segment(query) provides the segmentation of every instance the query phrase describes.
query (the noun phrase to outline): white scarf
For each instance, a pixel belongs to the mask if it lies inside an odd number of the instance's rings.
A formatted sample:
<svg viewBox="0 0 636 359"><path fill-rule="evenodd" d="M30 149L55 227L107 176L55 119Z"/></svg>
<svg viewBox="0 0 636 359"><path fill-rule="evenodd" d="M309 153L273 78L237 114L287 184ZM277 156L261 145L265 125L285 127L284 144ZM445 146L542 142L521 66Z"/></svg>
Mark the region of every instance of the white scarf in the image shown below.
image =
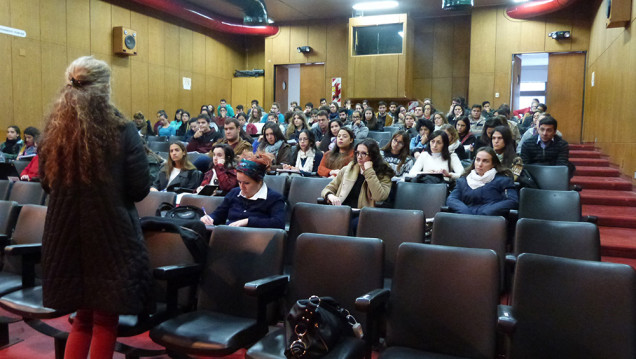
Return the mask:
<svg viewBox="0 0 636 359"><path fill-rule="evenodd" d="M449 146L449 153L454 153L457 148L458 148L461 143L458 141L457 141L450 145Z"/></svg>
<svg viewBox="0 0 636 359"><path fill-rule="evenodd" d="M302 171L308 172L312 172L313 168L313 164L315 156L315 152L311 147L307 152L303 151L299 149L296 163L295 167ZM302 163L302 159L306 159L305 164L303 167Z"/></svg>
<svg viewBox="0 0 636 359"><path fill-rule="evenodd" d="M474 169L470 173L466 178L468 186L472 189L476 189L481 187L489 183L494 179L497 172L494 167L486 172L483 176L479 176Z"/></svg>

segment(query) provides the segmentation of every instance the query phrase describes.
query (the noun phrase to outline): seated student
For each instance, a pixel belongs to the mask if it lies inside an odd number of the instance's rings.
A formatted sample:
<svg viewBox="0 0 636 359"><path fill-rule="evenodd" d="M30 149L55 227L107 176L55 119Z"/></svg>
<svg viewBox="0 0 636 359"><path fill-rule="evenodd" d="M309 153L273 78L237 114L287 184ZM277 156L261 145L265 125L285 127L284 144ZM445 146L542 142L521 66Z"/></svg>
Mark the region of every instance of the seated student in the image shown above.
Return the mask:
<svg viewBox="0 0 636 359"><path fill-rule="evenodd" d="M448 135L443 131L439 130L433 132L429 137L429 142L426 148L417 159L408 175L410 177L416 177L421 174L424 175L435 174L442 174L443 180L447 182L459 178L464 171L464 169L458 157L455 153L450 153L449 148L449 140Z"/></svg>
<svg viewBox="0 0 636 359"><path fill-rule="evenodd" d="M25 181L39 181L39 158L37 154L33 158L20 174L20 180Z"/></svg>
<svg viewBox="0 0 636 359"><path fill-rule="evenodd" d="M443 125L448 124L450 123L448 121L441 112L435 112L433 116L433 120L435 127L435 129L436 131L441 129Z"/></svg>
<svg viewBox="0 0 636 359"><path fill-rule="evenodd" d="M160 125L157 128L157 133L159 136L163 136L167 137L176 135L176 127L171 126L170 122L166 118L162 116L159 121Z"/></svg>
<svg viewBox="0 0 636 359"><path fill-rule="evenodd" d="M409 134L405 131L397 131L392 137L392 139L380 152L384 160L391 168L395 173L395 177L401 178L410 171L414 163L413 159L410 155L410 148L409 150L410 141Z"/></svg>
<svg viewBox="0 0 636 359"><path fill-rule="evenodd" d="M210 118L206 115L199 115L197 118L197 131L194 133L187 146L187 151L191 152L208 153L212 148L215 142L222 138L222 135L218 132L210 128Z"/></svg>
<svg viewBox="0 0 636 359"><path fill-rule="evenodd" d="M469 157L464 148L459 140L459 136L454 126L449 124L444 124L441 128L441 130L445 131L449 138L449 152L457 154L461 162L462 161L468 159Z"/></svg>
<svg viewBox="0 0 636 359"><path fill-rule="evenodd" d="M417 121L417 127L418 135L411 139L410 148L411 154L417 159L420 155L421 151L425 150L427 146L429 139L430 134L434 131L434 125L432 121L425 119L421 119Z"/></svg>
<svg viewBox="0 0 636 359"><path fill-rule="evenodd" d="M470 155L474 149L474 144L475 146L476 139L474 135L471 131L470 124L470 120L465 116L463 116L459 118L458 117L455 127L457 131L461 145L464 147L466 153Z"/></svg>
<svg viewBox="0 0 636 359"><path fill-rule="evenodd" d="M218 108L219 112L221 107L225 108L227 113L227 116L230 117L234 118L235 116L235 112L231 104L227 103L228 102L224 99L220 99L220 102ZM242 106L240 104L241 108L242 110ZM238 107L237 105L237 109L238 111Z"/></svg>
<svg viewBox="0 0 636 359"><path fill-rule="evenodd" d="M411 139L417 137L418 133L415 116L413 112L408 112L403 115L404 117L403 124L398 125L400 126L402 130L407 131L408 134ZM402 115L401 112L400 115Z"/></svg>
<svg viewBox="0 0 636 359"><path fill-rule="evenodd" d="M148 135L154 135L150 121L145 119L145 117L141 111L137 112L133 115L133 120L138 131L139 135L145 139Z"/></svg>
<svg viewBox="0 0 636 359"><path fill-rule="evenodd" d="M297 144L298 140L299 133L304 129L310 129L305 116L301 111L297 111L292 114L292 118L291 122L288 126L285 133L287 139L295 141Z"/></svg>
<svg viewBox="0 0 636 359"><path fill-rule="evenodd" d="M559 136L556 135L557 127L557 122L551 115L547 115L540 120L538 134L533 136L524 143L521 152L521 158L524 164L537 164L554 166L559 165L568 166L570 179L574 174L575 166L569 160L569 144Z"/></svg>
<svg viewBox="0 0 636 359"><path fill-rule="evenodd" d="M345 166L338 174L323 190L320 195L332 205L347 205L353 208L374 207L376 202L383 201L389 197L392 185L391 178L396 174L383 159L376 141L372 139L365 139L356 146L355 156L352 162ZM358 216L353 216L351 225L354 234L356 232Z"/></svg>
<svg viewBox="0 0 636 359"><path fill-rule="evenodd" d="M259 132L258 131L256 127L253 123L248 123L247 120L247 115L244 113L239 113L235 116L241 126L242 131L242 135L241 137L245 140L253 144L254 140L254 139L250 136L255 135ZM247 137L249 137L249 141L248 139Z"/></svg>
<svg viewBox="0 0 636 359"><path fill-rule="evenodd" d="M375 113L374 112L373 108L369 107L367 107L364 111L364 119L366 123L366 124L370 131L383 131L383 125L381 121L377 118Z"/></svg>
<svg viewBox="0 0 636 359"><path fill-rule="evenodd" d="M316 173L323 156L323 153L315 146L315 138L313 132L308 129L303 129L299 135L298 145L293 147L289 161L289 164L283 164L283 169L294 170L299 170L302 174L307 175L311 173Z"/></svg>
<svg viewBox="0 0 636 359"><path fill-rule="evenodd" d="M148 162L150 178L150 186L155 181L158 175L161 170L163 165L166 161L166 160L153 151L145 144L143 146Z"/></svg>
<svg viewBox="0 0 636 359"><path fill-rule="evenodd" d="M273 228L285 228L285 199L283 195L268 188L263 180L271 161L271 155L260 153L254 154L248 153L239 163L237 167L237 178L239 187L231 190L225 197L222 204L212 213L202 217L201 221L207 225L216 225L227 224L231 226L244 227Z"/></svg>
<svg viewBox="0 0 636 359"><path fill-rule="evenodd" d="M338 114L339 107L338 103L334 101L328 106L328 111L329 119L331 120L338 119L339 115Z"/></svg>
<svg viewBox="0 0 636 359"><path fill-rule="evenodd" d="M180 142L170 143L169 152L170 159L164 164L163 169L159 173L150 190L151 191L174 191L177 187L181 188L194 190L200 185L202 178L202 174L188 159L185 146Z"/></svg>
<svg viewBox="0 0 636 359"><path fill-rule="evenodd" d="M337 119L332 119L329 123L329 133L323 139L320 143L319 149L324 152L331 150L336 146L336 141L339 130L344 126L341 121Z"/></svg>
<svg viewBox="0 0 636 359"><path fill-rule="evenodd" d="M197 121L198 117L193 117L195 118L191 118L188 122L188 129L185 134L184 137L184 142L188 142L192 139L193 135L197 132L198 128L198 123Z"/></svg>
<svg viewBox="0 0 636 359"><path fill-rule="evenodd" d="M153 130L155 134L158 134L159 128L159 127L163 126L165 120L166 122L168 118L168 117L166 112L163 110L159 110L156 115L157 119L157 121L153 127Z"/></svg>
<svg viewBox="0 0 636 359"><path fill-rule="evenodd" d="M227 107L221 105L217 108L217 112L218 116L216 117L216 121L215 121L219 127L224 127L225 123L228 118L232 118L233 117L228 115Z"/></svg>
<svg viewBox="0 0 636 359"><path fill-rule="evenodd" d="M190 119L190 113L181 109L178 109L175 115L174 120L169 125L175 128L175 136L184 136L186 132L187 124Z"/></svg>
<svg viewBox="0 0 636 359"><path fill-rule="evenodd" d="M353 142L354 144L353 132L351 129L344 127L339 131L334 149L325 153L320 163L318 170L318 175L322 177L335 177L340 171L340 169L350 163L353 158Z"/></svg>
<svg viewBox="0 0 636 359"><path fill-rule="evenodd" d="M375 115L378 121L382 127L390 125L392 121L388 116L387 109L387 105L385 101L379 101L378 104L378 111Z"/></svg>
<svg viewBox="0 0 636 359"><path fill-rule="evenodd" d="M246 152L251 152L253 146L248 142L241 138L240 134L241 130L239 121L233 118L226 118L224 126L225 138L217 140L216 144L226 144L230 146L234 152L237 157L241 156ZM210 157L213 157L211 152L209 152Z"/></svg>
<svg viewBox="0 0 636 359"><path fill-rule="evenodd" d="M37 143L39 139L40 132L37 128L29 126L24 131L24 144L20 150L17 157L18 160L24 158L31 158L37 154Z"/></svg>
<svg viewBox="0 0 636 359"><path fill-rule="evenodd" d="M465 116L464 109L464 107L460 104L456 104L452 106L452 112L448 114L447 118L447 122L453 125L455 124L457 119L462 116Z"/></svg>
<svg viewBox="0 0 636 359"><path fill-rule="evenodd" d="M16 159L21 148L23 144L23 142L20 137L21 132L19 127L15 125L7 127L7 134L6 141L0 145L0 151L6 160L11 160Z"/></svg>
<svg viewBox="0 0 636 359"><path fill-rule="evenodd" d="M338 114L339 115L338 118L344 126L349 126L351 125L351 121L349 115L349 110L346 109L348 108L343 107L339 109Z"/></svg>
<svg viewBox="0 0 636 359"><path fill-rule="evenodd" d="M352 123L349 127L353 130L355 139L361 140L367 138L369 130L364 121L362 117L362 112L355 110L352 114Z"/></svg>
<svg viewBox="0 0 636 359"><path fill-rule="evenodd" d="M280 126L275 122L269 121L262 127L262 134L258 146L257 151L268 153L273 156L273 160L271 164L271 168L282 168L282 164L288 163L291 150L291 148L281 131Z"/></svg>
<svg viewBox="0 0 636 359"><path fill-rule="evenodd" d="M463 176L457 180L456 186L447 199L447 204L452 211L458 213L480 215L506 215L510 209L518 208L518 198L511 172L502 165L493 149L489 147L483 147L478 149L473 163Z"/></svg>
<svg viewBox="0 0 636 359"><path fill-rule="evenodd" d="M490 146L492 141L491 137L495 127L503 125L502 116L496 116L489 119L485 122L481 136L476 140L475 145L476 148L486 147Z"/></svg>
<svg viewBox="0 0 636 359"><path fill-rule="evenodd" d="M198 193L207 185L213 185L218 186L217 192L222 193L226 193L237 186L237 176L235 166L235 154L231 147L226 144L215 144L211 152L212 160L210 168L204 175L201 185L198 187L196 192Z"/></svg>
<svg viewBox="0 0 636 359"><path fill-rule="evenodd" d="M491 147L493 148L499 160L503 167L511 171L514 177L512 178L516 181L523 168L523 161L517 154L515 151L515 146L514 141L512 138L512 133L509 127L503 125L495 127L491 137L492 143Z"/></svg>
<svg viewBox="0 0 636 359"><path fill-rule="evenodd" d="M533 122L532 127L528 128L524 133L521 139L517 145L517 149L516 150L519 155L524 143L533 136L538 134L539 124L540 120L546 116L551 116L549 113L538 111L533 114L533 119L532 117ZM558 129L555 134L560 137L563 137L561 132Z"/></svg>

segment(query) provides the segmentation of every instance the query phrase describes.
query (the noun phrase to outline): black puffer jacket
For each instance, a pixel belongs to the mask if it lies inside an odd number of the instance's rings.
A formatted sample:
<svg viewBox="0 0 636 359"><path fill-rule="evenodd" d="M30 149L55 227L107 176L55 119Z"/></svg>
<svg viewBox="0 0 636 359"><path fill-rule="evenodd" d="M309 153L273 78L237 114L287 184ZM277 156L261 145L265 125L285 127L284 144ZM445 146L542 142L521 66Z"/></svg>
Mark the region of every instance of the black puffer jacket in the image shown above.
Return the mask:
<svg viewBox="0 0 636 359"><path fill-rule="evenodd" d="M140 138L131 121L121 132L118 154L108 160L109 168L95 170L112 177L112 185L108 188L92 185L59 186L48 189L50 197L44 232L42 257L44 306L71 312L79 308L97 310L115 314L136 314L143 309L150 292L151 278L147 253L134 201L141 201L149 191L148 163ZM44 171L46 155L41 154L40 170Z"/></svg>

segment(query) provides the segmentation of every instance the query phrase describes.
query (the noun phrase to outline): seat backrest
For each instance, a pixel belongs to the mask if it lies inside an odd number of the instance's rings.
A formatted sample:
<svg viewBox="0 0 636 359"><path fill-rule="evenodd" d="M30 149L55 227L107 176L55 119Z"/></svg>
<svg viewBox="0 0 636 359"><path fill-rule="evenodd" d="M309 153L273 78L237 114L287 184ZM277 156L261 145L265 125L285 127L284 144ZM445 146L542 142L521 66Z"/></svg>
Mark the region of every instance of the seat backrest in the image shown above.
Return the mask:
<svg viewBox="0 0 636 359"><path fill-rule="evenodd" d="M135 203L138 213L139 217L152 216L156 216L156 211L160 204L164 202L174 204L176 195L174 192L166 192L152 191L141 201Z"/></svg>
<svg viewBox="0 0 636 359"><path fill-rule="evenodd" d="M8 201L0 200L0 234L6 234L10 236L14 227L15 226L20 208L17 202L13 201Z"/></svg>
<svg viewBox="0 0 636 359"><path fill-rule="evenodd" d="M503 290L503 280L506 250L507 230L507 224L505 218L498 216L487 216L460 214L440 212L435 217L433 224L432 236L431 243L437 245L471 248L491 249L497 254L500 267L501 280L500 285Z"/></svg>
<svg viewBox="0 0 636 359"><path fill-rule="evenodd" d="M565 191L569 190L569 174L567 166L552 166L532 164L529 164L522 167L527 170L535 181L540 189Z"/></svg>
<svg viewBox="0 0 636 359"><path fill-rule="evenodd" d="M385 265L384 278L391 278L393 274L396 256L399 245L404 242L408 242L423 243L425 235L425 218L423 212L418 210L407 210L365 207L361 210L357 230L357 237L372 237L381 239L384 243L385 249Z"/></svg>
<svg viewBox="0 0 636 359"><path fill-rule="evenodd" d="M332 178L310 177L295 176L291 178L288 199L289 207L292 209L298 202L310 203L315 204L322 191L332 180Z"/></svg>
<svg viewBox="0 0 636 359"><path fill-rule="evenodd" d="M517 256L522 253L533 253L567 258L596 261L601 261L600 244L600 236L598 227L595 224L586 222L571 222L542 220L523 218L517 222L516 226L514 248L514 252Z"/></svg>
<svg viewBox="0 0 636 359"><path fill-rule="evenodd" d="M169 152L170 144L170 142L164 141L149 141L147 144L149 149L150 149L155 152Z"/></svg>
<svg viewBox="0 0 636 359"><path fill-rule="evenodd" d="M377 141L380 148L384 147L390 141L392 136L391 132L386 131L369 131L368 136L368 138L372 138Z"/></svg>
<svg viewBox="0 0 636 359"><path fill-rule="evenodd" d="M12 244L29 244L42 243L42 239L44 231L45 219L46 219L47 207L40 205L32 205L30 204L22 206L17 221L11 240ZM13 273L21 273L21 259L17 256L6 256L4 259L4 266L1 270Z"/></svg>
<svg viewBox="0 0 636 359"><path fill-rule="evenodd" d="M7 180L0 180L0 200L6 200L9 194L9 193L11 186L11 181Z"/></svg>
<svg viewBox="0 0 636 359"><path fill-rule="evenodd" d="M19 181L14 183L11 189L8 200L12 201L16 201L20 204L32 204L39 205L43 204L46 196L46 193L39 182L31 182Z"/></svg>
<svg viewBox="0 0 636 359"><path fill-rule="evenodd" d="M450 247L411 243L404 243L399 247L387 314L386 341L388 346L400 346L457 357L478 358L495 358L497 313L499 268L496 255L493 251L484 249Z"/></svg>
<svg viewBox="0 0 636 359"><path fill-rule="evenodd" d="M574 222L581 221L582 215L580 196L579 192L575 191L563 191L522 188L520 192L520 197L518 213L519 218L527 218Z"/></svg>
<svg viewBox="0 0 636 359"><path fill-rule="evenodd" d="M200 157L204 156L208 156L207 154L196 152L188 152L187 157L188 155L188 160L193 163ZM170 157L166 157L167 160Z"/></svg>
<svg viewBox="0 0 636 359"><path fill-rule="evenodd" d="M167 141L167 137L165 136L157 136L149 135L151 136L147 136L146 140L148 143L151 142L165 142Z"/></svg>
<svg viewBox="0 0 636 359"><path fill-rule="evenodd" d="M517 262L512 299L512 312L516 322L513 335L510 337L509 358L636 358L636 273L632 267L622 264L587 261L525 253L520 255Z"/></svg>
<svg viewBox="0 0 636 359"><path fill-rule="evenodd" d="M338 235L346 236L349 232L350 221L351 217L351 208L348 206L342 206L322 205L307 203L298 203L293 207L285 254L285 264L290 265L293 263L294 253L297 237L304 233L314 233Z"/></svg>
<svg viewBox="0 0 636 359"><path fill-rule="evenodd" d="M21 174L24 169L28 166L31 161L31 159L27 160L17 160L13 162L13 164L18 174Z"/></svg>
<svg viewBox="0 0 636 359"><path fill-rule="evenodd" d="M384 129L385 132L389 132L391 135L392 136L401 129L400 128L399 126L385 126Z"/></svg>
<svg viewBox="0 0 636 359"><path fill-rule="evenodd" d="M296 256L292 269L290 287L287 298L287 311L299 299L306 299L313 295L333 297L342 306L352 312L358 321L362 321L362 315L356 315L354 308L355 299L375 289L383 287L383 275L384 247L381 239L305 233L298 237Z"/></svg>
<svg viewBox="0 0 636 359"><path fill-rule="evenodd" d="M204 208L206 213L211 214L219 206L220 206L224 199L224 197L220 196L206 196L190 194L186 194L181 198L180 205L183 206L188 205L195 206L200 208Z"/></svg>
<svg viewBox="0 0 636 359"><path fill-rule="evenodd" d="M169 136L168 138L168 142L173 142L184 141L185 137L186 136Z"/></svg>
<svg viewBox="0 0 636 359"><path fill-rule="evenodd" d="M401 209L409 209L422 210L426 218L433 218L436 213L440 211L441 207L445 205L447 193L447 184L428 184L405 182L399 182L397 185L395 202L394 203L394 208Z"/></svg>
<svg viewBox="0 0 636 359"><path fill-rule="evenodd" d="M247 296L244 290L244 283L282 273L285 232L281 229L217 226L214 230L210 241L206 264L199 286L198 297L198 308L243 317L256 317L257 307L256 298Z"/></svg>
<svg viewBox="0 0 636 359"><path fill-rule="evenodd" d="M264 181L268 188L270 188L273 190L286 197L287 193L287 185L289 176L285 175L267 175L264 177Z"/></svg>

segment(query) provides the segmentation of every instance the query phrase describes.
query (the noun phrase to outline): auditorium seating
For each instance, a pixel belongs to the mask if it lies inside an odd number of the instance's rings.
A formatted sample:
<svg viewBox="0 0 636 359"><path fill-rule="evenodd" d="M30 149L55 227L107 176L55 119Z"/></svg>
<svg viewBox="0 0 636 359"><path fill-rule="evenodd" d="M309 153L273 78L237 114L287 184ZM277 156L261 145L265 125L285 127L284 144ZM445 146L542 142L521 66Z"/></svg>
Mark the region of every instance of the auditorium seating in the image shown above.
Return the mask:
<svg viewBox="0 0 636 359"><path fill-rule="evenodd" d="M140 217L151 216L155 216L157 209L161 204L165 202L174 205L175 203L176 194L173 192L164 192L152 191L141 201L135 203L139 216Z"/></svg>

